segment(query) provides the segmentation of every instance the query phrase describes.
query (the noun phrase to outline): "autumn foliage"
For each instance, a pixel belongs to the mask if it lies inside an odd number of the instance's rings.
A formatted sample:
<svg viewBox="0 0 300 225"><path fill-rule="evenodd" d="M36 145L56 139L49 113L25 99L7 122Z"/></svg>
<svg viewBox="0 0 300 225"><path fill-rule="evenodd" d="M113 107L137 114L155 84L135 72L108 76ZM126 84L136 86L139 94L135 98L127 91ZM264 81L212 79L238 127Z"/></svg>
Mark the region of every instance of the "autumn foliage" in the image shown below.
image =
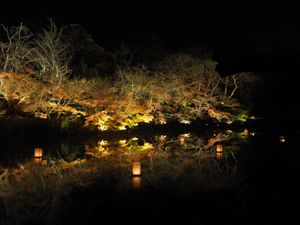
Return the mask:
<svg viewBox="0 0 300 225"><path fill-rule="evenodd" d="M249 84L253 81L250 74L234 74L223 78L216 70L217 63L206 56L201 56L190 53L166 54L158 60L150 65L145 64L133 63L135 57L132 53L130 62L124 63L123 57L114 57L116 66L114 70L108 73L91 77L86 74L72 75L71 58L68 58L68 52L77 52L64 47L64 41L68 39L63 36L63 30L50 21L50 26L35 37L25 26L21 26L12 31L5 27L7 38L6 42L0 42L2 51L0 58L2 58L0 78L0 91L1 99L0 116L7 118L18 115L26 118L30 117L42 120L49 120L58 121L62 129L67 129L73 124L77 124L82 128L100 130L123 130L137 126L142 123L164 124L171 121L188 124L196 120L202 120L230 124L247 114L247 106L241 103L241 87Z"/></svg>

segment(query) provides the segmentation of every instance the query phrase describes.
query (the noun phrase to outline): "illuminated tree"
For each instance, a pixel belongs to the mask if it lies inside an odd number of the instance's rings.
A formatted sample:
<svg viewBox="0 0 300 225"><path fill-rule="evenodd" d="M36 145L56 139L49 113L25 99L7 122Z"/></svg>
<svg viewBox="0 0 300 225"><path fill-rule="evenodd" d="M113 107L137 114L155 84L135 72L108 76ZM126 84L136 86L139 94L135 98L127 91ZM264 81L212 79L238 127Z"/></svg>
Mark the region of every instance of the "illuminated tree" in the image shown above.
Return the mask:
<svg viewBox="0 0 300 225"><path fill-rule="evenodd" d="M32 38L33 34L29 30L28 28L21 23L20 26L12 27L5 27L2 23L1 26L5 34L4 35L5 37L3 42L0 41L0 67L2 71L23 72L28 72L29 66L32 62Z"/></svg>
<svg viewBox="0 0 300 225"><path fill-rule="evenodd" d="M36 47L34 52L35 56L34 61L36 67L37 67L40 76L48 76L52 77L51 82L53 79L53 77L59 79L59 81L70 73L69 64L70 57L67 51L67 45L62 40L62 29L58 29L55 23L51 20L49 20L50 23L47 29L43 29L43 33L39 34L38 33L38 37L35 41Z"/></svg>

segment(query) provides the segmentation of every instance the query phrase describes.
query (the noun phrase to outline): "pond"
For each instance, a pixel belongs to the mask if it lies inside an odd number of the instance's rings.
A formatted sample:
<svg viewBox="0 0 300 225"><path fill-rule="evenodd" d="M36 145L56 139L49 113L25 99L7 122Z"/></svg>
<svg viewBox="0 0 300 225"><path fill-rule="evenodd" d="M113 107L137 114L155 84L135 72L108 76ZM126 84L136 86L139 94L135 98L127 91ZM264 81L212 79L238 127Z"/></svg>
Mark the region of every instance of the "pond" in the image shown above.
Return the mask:
<svg viewBox="0 0 300 225"><path fill-rule="evenodd" d="M0 224L86 224L108 220L112 223L119 220L134 223L140 215L148 222L174 222L182 220L187 224L196 224L220 222L227 222L241 224L255 224L262 220L279 219L289 220L295 211L287 200L296 200L297 189L295 183L298 165L297 137L291 134L274 135L244 127L233 130L221 129L198 130L189 128L148 132L137 131L120 133L103 133L98 135L69 137L67 138L51 137L10 140L1 140L0 166Z"/></svg>

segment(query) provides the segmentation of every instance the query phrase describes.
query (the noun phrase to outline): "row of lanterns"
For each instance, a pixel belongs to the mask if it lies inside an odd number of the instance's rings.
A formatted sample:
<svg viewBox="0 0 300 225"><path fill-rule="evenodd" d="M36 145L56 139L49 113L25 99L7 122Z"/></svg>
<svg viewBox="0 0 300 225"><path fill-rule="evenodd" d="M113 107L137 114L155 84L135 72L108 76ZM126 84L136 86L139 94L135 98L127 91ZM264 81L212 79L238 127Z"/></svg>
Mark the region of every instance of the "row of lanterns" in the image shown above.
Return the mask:
<svg viewBox="0 0 300 225"><path fill-rule="evenodd" d="M139 161L134 161L132 165L132 183L134 188L140 188L141 186L141 162ZM41 164L43 159L43 149L41 148L35 148L34 151L34 162L38 164ZM216 158L218 159L222 159L223 157L223 145L221 144L217 144L216 147ZM285 140L284 136L280 136L279 139L280 143L284 143L285 141ZM248 130L246 128L243 133L248 134ZM183 139L184 136L180 137ZM184 140L181 141L184 142Z"/></svg>

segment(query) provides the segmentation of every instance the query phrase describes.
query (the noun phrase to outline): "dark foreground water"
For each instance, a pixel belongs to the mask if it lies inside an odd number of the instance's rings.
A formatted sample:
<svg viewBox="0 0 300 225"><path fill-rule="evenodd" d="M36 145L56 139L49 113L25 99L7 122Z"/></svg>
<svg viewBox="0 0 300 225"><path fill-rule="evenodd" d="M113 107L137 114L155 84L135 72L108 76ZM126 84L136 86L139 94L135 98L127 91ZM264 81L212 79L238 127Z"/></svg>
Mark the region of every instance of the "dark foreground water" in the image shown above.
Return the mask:
<svg viewBox="0 0 300 225"><path fill-rule="evenodd" d="M60 138L53 137L1 140L0 167L0 224L110 224L118 222L134 224L148 223L215 224L259 224L277 221L289 224L298 216L299 202L298 176L299 162L298 132L262 131L241 128L237 130L180 130L148 133L134 132L119 134L108 133L100 136Z"/></svg>

